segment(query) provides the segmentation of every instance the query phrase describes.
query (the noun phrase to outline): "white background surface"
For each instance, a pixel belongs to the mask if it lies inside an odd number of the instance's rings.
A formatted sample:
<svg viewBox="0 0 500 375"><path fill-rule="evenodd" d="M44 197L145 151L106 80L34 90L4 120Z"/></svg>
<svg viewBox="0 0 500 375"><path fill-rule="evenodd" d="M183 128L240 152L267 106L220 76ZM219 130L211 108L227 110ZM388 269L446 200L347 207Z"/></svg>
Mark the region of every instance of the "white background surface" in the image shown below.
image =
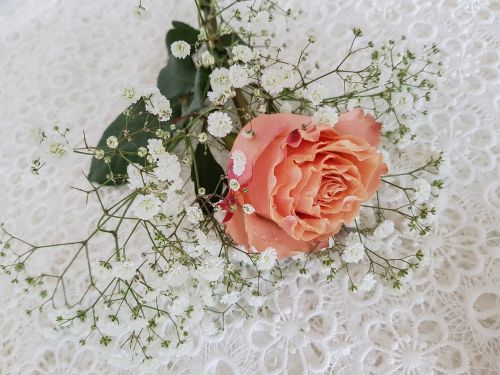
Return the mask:
<svg viewBox="0 0 500 375"><path fill-rule="evenodd" d="M429 130L423 144L445 151L445 173L449 176L440 206L441 214L433 233L426 239L430 263L418 272L408 290L400 297L377 290L370 298L350 294L341 280L329 285L312 279L293 281L280 293L270 315L253 319L215 343L201 338L191 355L179 358L169 370L164 366L128 371L102 360L96 348L83 348L69 339L48 333L49 320L44 314L29 321L22 314L30 299L12 287L4 277L0 277L0 374L136 374L140 373L231 374L479 374L492 375L500 373L500 177L498 164L500 129L500 2L495 0L360 0L353 2L332 0L278 1L284 5L303 6L304 12L287 36L291 47L309 30L317 29L322 61L338 48L345 48L345 38L352 26L360 26L373 39L397 38L404 33L413 44L437 43L443 51L445 78L424 126ZM165 63L164 35L172 18L192 22L191 1L155 0L145 2L152 16L144 22L132 16L134 2L121 0L5 1L0 2L0 217L11 231L40 243L70 239L92 227L92 204L85 206L83 196L68 187L84 183L80 172L87 169L88 158L68 159L62 167L47 167L38 178L29 173L33 147L26 134L31 127L69 126L77 140L84 128L90 141L97 141L104 128L125 106L120 97L123 88L137 82L154 85L158 71Z"/></svg>

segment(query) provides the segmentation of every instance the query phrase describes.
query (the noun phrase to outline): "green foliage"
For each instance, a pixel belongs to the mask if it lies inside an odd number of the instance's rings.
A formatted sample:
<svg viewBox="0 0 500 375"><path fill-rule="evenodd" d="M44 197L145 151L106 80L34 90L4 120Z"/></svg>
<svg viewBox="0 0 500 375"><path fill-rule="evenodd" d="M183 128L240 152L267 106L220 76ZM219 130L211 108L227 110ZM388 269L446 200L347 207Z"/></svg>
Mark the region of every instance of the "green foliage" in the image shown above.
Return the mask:
<svg viewBox="0 0 500 375"><path fill-rule="evenodd" d="M92 159L89 176L90 181L106 185L117 185L125 183L128 160L135 163L144 164L144 158L141 158L136 155L137 148L143 146L147 146L147 141L154 134L154 130L161 128L167 129L166 123L160 123L157 117L149 114L145 109L145 102L141 99L136 103L131 105L125 112L120 114L108 127L103 134L97 146L100 149L105 150L106 154L110 156L110 162L106 164L105 159ZM116 136L119 141L119 146L115 149L111 149L107 146L106 141L109 136Z"/></svg>
<svg viewBox="0 0 500 375"><path fill-rule="evenodd" d="M159 122L158 117L146 113L144 99L133 104L110 124L103 134L96 148L104 150L109 158L99 159L93 158L89 174L90 181L106 185L119 185L126 182L126 170L130 161L144 166L145 159L136 155L137 148L147 146L147 140L154 137L154 131L158 129L169 131L171 122ZM210 71L205 68L196 68L191 57L180 59L173 57L171 51L171 44L182 39L194 47L197 42L199 31L182 22L174 21L172 29L167 32L166 43L169 59L166 67L161 70L157 81L157 85L161 93L170 100L172 111L172 119L191 115L203 107L206 96L210 86L209 77ZM120 142L116 149L111 149L105 144L109 136L116 136ZM186 124L186 119L175 121L176 129L182 129Z"/></svg>
<svg viewBox="0 0 500 375"><path fill-rule="evenodd" d="M194 158L191 173L191 178L194 182L196 191L199 191L200 188L204 188L207 193L210 194L207 198L200 202L202 209L207 213L212 211L211 205L206 203L214 203L219 200L224 188L221 178L224 174L224 169L217 163L207 145L202 144L198 144L194 154Z"/></svg>

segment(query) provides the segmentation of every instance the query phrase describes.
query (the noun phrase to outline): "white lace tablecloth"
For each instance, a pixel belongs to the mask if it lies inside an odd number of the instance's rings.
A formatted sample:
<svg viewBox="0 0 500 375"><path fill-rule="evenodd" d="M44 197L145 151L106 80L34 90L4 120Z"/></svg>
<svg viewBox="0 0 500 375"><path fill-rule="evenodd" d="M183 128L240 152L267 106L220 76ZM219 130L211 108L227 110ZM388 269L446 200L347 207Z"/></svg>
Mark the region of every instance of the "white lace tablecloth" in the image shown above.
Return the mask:
<svg viewBox="0 0 500 375"><path fill-rule="evenodd" d="M0 375L9 374L309 374L500 374L500 175L498 159L500 151L500 1L496 0L294 0L277 0L281 4L305 8L287 39L290 46L309 30L317 30L319 48L325 62L333 49L345 46L345 38L353 26L361 26L367 36L380 39L408 35L408 42L420 44L436 42L442 50L445 74L439 94L435 97L427 120L433 133L423 141L444 152L447 184L440 203L440 216L432 234L425 241L432 255L405 292L395 296L379 287L370 299L349 292L341 278L330 284L310 278L289 281L276 297L269 314L229 330L216 340L200 337L194 349L171 364L127 370L102 358L97 347L82 347L72 339L50 334L48 314L40 314L30 320L22 314L32 299L0 276ZM134 0L4 0L0 2L0 218L12 232L40 242L69 239L87 232L92 223L92 204L86 206L83 195L69 188L85 182L80 171L88 169L88 158L69 158L62 166L48 166L38 178L31 175L29 169L33 154L27 131L33 127L69 126L77 139L84 129L90 142L97 141L104 128L125 105L120 98L123 88L137 82L153 84L166 58L164 36L172 19L193 22L191 0L148 0L144 3L152 15L145 21L133 17Z"/></svg>

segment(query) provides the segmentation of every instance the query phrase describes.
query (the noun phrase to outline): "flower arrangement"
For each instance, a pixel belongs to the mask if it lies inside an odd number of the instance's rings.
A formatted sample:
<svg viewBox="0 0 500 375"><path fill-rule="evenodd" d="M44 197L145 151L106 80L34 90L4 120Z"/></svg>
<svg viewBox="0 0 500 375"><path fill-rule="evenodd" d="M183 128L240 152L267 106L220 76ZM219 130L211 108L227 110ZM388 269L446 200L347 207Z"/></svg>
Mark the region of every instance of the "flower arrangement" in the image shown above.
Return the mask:
<svg viewBox="0 0 500 375"><path fill-rule="evenodd" d="M305 277L323 277L332 283L339 274L346 275L352 292L370 293L377 282L399 290L423 259L425 250L416 238L428 234L435 211L432 201L444 184L437 176L442 157L419 152L411 123L425 115L425 103L430 101L440 64L433 61L438 52L437 46L425 46L419 53L404 48L405 38L380 45L365 41L362 31L356 28L341 60L318 63L310 58L317 36L309 35L302 51L289 51L273 42L276 32L268 25L283 24L297 15L271 0L251 1L194 0L199 24L197 29L176 20L166 36L168 63L159 74L157 87L130 87L123 91L129 106L108 126L97 146L89 145L87 139L72 151L92 158L87 187L78 188L89 198L96 198L103 214L87 237L60 244L37 245L16 236L2 226L0 268L18 284L38 293L42 301L27 313L53 306L58 329L72 328L82 346L92 342L133 352L141 360L152 360L159 353L174 354L189 347L192 329L202 329L206 335L216 335L237 315L266 314L266 297L280 287L280 281L297 272ZM69 152L68 129L53 129L36 133L46 152L32 161L32 173L42 173L47 158L62 158ZM46 249L72 249L66 264L47 271L29 267L34 258L50 256ZM74 272L86 272L88 284L77 297L66 292ZM398 168L399 159L418 161L409 171ZM312 263L321 264L324 272L318 276L307 273ZM109 203L108 190L118 190L123 194ZM143 16L147 10L139 3L136 14Z"/></svg>

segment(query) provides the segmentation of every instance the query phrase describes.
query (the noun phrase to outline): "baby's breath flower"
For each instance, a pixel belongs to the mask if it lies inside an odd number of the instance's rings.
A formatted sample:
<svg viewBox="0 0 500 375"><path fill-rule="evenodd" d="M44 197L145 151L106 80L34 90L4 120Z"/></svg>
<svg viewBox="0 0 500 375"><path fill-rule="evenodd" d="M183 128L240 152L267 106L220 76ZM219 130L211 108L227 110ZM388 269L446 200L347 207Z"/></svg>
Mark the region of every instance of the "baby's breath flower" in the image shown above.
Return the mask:
<svg viewBox="0 0 500 375"><path fill-rule="evenodd" d="M125 88L123 93L123 97L132 102L134 102L138 99L136 90L133 88Z"/></svg>
<svg viewBox="0 0 500 375"><path fill-rule="evenodd" d="M154 157L156 159L162 155L166 153L162 140L158 139L149 139L147 148L149 151L150 155Z"/></svg>
<svg viewBox="0 0 500 375"><path fill-rule="evenodd" d="M208 67L214 64L215 63L215 59L214 58L210 53L209 51L206 51L202 53L201 58L201 65L205 67Z"/></svg>
<svg viewBox="0 0 500 375"><path fill-rule="evenodd" d="M242 135L244 135L242 136L248 139L252 139L253 138L255 134L253 130L249 129L250 130L246 130Z"/></svg>
<svg viewBox="0 0 500 375"><path fill-rule="evenodd" d="M108 147L114 149L118 147L118 140L116 136L111 136L107 138L106 143Z"/></svg>
<svg viewBox="0 0 500 375"><path fill-rule="evenodd" d="M240 189L240 185L238 181L238 180L234 179L234 178L229 180L229 185L230 189L234 191L238 191Z"/></svg>
<svg viewBox="0 0 500 375"><path fill-rule="evenodd" d="M171 51L174 57L181 59L183 59L190 55L191 47L187 42L180 40L182 41L177 41L171 44Z"/></svg>
<svg viewBox="0 0 500 375"><path fill-rule="evenodd" d="M150 13L147 9L140 5L139 5L134 8L134 16L139 19L144 20L150 17Z"/></svg>
<svg viewBox="0 0 500 375"><path fill-rule="evenodd" d="M316 35L312 34L310 34L309 33L308 38L309 43L314 43L318 40L317 39Z"/></svg>
<svg viewBox="0 0 500 375"><path fill-rule="evenodd" d="M132 210L137 217L143 220L150 220L160 212L160 208L161 202L155 195L150 194L148 195L138 195L134 201Z"/></svg>
<svg viewBox="0 0 500 375"><path fill-rule="evenodd" d="M216 68L210 75L210 81L212 89L217 92L222 92L231 88L231 83L230 79L229 70L226 68Z"/></svg>
<svg viewBox="0 0 500 375"><path fill-rule="evenodd" d="M179 179L181 171L181 166L177 155L166 152L158 156L157 166L154 170L155 176L161 181L173 181Z"/></svg>
<svg viewBox="0 0 500 375"><path fill-rule="evenodd" d="M231 118L225 113L221 112L214 112L209 115L207 120L208 126L208 132L215 137L224 137L230 133L233 127Z"/></svg>
<svg viewBox="0 0 500 375"><path fill-rule="evenodd" d="M258 259L256 263L257 268L261 271L267 271L271 270L274 266L277 258L277 250L271 247L268 247L265 251L260 254Z"/></svg>
<svg viewBox="0 0 500 375"><path fill-rule="evenodd" d="M246 167L247 160L246 156L243 151L238 150L236 150L232 152L231 157L233 164L232 169L233 173L237 176L241 176L244 172Z"/></svg>
<svg viewBox="0 0 500 375"><path fill-rule="evenodd" d="M145 183L149 182L150 180L147 175L144 175L141 173L142 167L141 165L131 163L127 166L128 186L132 189L139 189L143 187Z"/></svg>
<svg viewBox="0 0 500 375"><path fill-rule="evenodd" d="M117 278L130 282L134 277L136 274L136 268L135 264L131 261L124 261L115 264L112 269L112 275Z"/></svg>
<svg viewBox="0 0 500 375"><path fill-rule="evenodd" d="M150 113L158 116L160 121L168 121L172 115L172 111L171 107L170 102L166 97L161 94L158 88L146 88L143 93L143 97L145 98L146 110Z"/></svg>
<svg viewBox="0 0 500 375"><path fill-rule="evenodd" d="M244 213L248 215L253 214L255 212L255 208L250 204L247 203L242 206Z"/></svg>
<svg viewBox="0 0 500 375"><path fill-rule="evenodd" d="M237 45L232 48L233 59L236 61L240 61L244 63L248 63L249 62L253 59L254 55L252 51L248 46L242 45Z"/></svg>
<svg viewBox="0 0 500 375"><path fill-rule="evenodd" d="M205 260L201 265L198 270L199 275L201 278L210 282L219 280L223 276L224 270L224 263L223 259L217 256L209 256Z"/></svg>
<svg viewBox="0 0 500 375"><path fill-rule="evenodd" d="M139 157L145 157L148 153L148 152L147 148L141 146L141 147L138 148L137 153Z"/></svg>
<svg viewBox="0 0 500 375"><path fill-rule="evenodd" d="M325 87L320 84L312 84L314 85L310 85L305 91L304 94L304 98L308 99L311 103L311 104L315 106L320 104L324 100L326 95L326 91Z"/></svg>
<svg viewBox="0 0 500 375"><path fill-rule="evenodd" d="M250 79L248 70L244 66L238 65L234 64L236 65L232 65L229 69L229 74L231 83L233 87L237 88L241 88L249 84L250 83Z"/></svg>
<svg viewBox="0 0 500 375"><path fill-rule="evenodd" d="M49 152L53 155L59 158L62 158L66 153L65 145L62 143L53 143L49 145Z"/></svg>
<svg viewBox="0 0 500 375"><path fill-rule="evenodd" d="M363 257L365 252L364 251L364 245L360 241L357 233L350 233L345 240L345 247L344 251L342 255L342 260L348 263L356 263L360 261Z"/></svg>
<svg viewBox="0 0 500 375"><path fill-rule="evenodd" d="M207 94L208 99L214 104L220 106L224 105L229 99L233 98L236 94L234 90L230 87L228 87L228 88L217 91L209 91Z"/></svg>
<svg viewBox="0 0 500 375"><path fill-rule="evenodd" d="M193 206L186 208L186 217L189 222L194 225L196 225L203 220L204 216L202 210L198 207Z"/></svg>
<svg viewBox="0 0 500 375"><path fill-rule="evenodd" d="M282 80L281 80L278 72L274 69L267 69L262 75L261 80L261 84L264 90L266 90L269 94L273 95L278 94L283 91L284 87Z"/></svg>
<svg viewBox="0 0 500 375"><path fill-rule="evenodd" d="M337 122L339 117L338 112L334 108L327 106L323 106L318 108L318 109L314 114L312 119L314 123L316 123L320 125L333 125Z"/></svg>
<svg viewBox="0 0 500 375"><path fill-rule="evenodd" d="M198 140L200 143L204 143L207 142L208 138L207 134L203 132L198 135Z"/></svg>
<svg viewBox="0 0 500 375"><path fill-rule="evenodd" d="M372 290L376 283L376 279L375 279L373 274L371 273L369 273L364 276L364 277L358 288L358 290L364 292L368 292L371 290Z"/></svg>

